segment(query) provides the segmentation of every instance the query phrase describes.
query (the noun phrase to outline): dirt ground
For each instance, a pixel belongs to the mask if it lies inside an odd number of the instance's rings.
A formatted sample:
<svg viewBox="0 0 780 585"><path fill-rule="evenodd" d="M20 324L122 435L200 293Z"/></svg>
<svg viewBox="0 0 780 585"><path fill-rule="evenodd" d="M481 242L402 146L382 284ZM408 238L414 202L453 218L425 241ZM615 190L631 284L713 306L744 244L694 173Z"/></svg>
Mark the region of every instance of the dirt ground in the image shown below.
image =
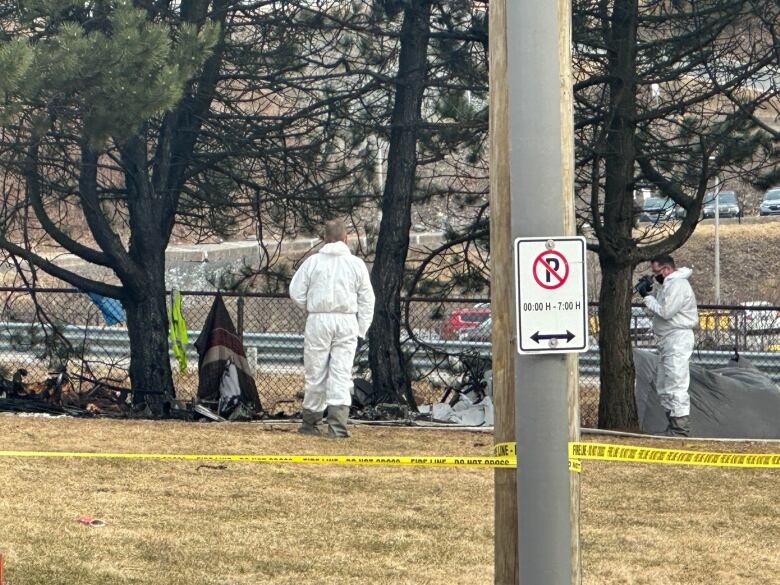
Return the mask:
<svg viewBox="0 0 780 585"><path fill-rule="evenodd" d="M721 297L721 304L736 304L749 301L765 301L780 307L780 256L776 253L780 246L780 217L750 217L739 223L734 220L724 221L719 228ZM700 304L711 304L715 302L714 268L715 264L715 227L710 219L698 225L690 239L678 250L672 254L679 266L686 266L693 269L691 283ZM598 299L598 263L594 254L589 254L589 268L593 273L589 287L592 301ZM652 230L647 224L641 224L643 229Z"/></svg>
<svg viewBox="0 0 780 585"><path fill-rule="evenodd" d="M7 585L248 584L491 584L493 577L493 472L475 469L353 467L162 461L0 458L0 553L5 556ZM582 478L582 546L585 585L768 584L780 582L780 525L775 518L780 489L776 471L716 469L585 462ZM0 444L4 450L67 450L129 452L489 455L493 437L487 433L359 427L350 440L339 442L300 436L288 425L224 424L38 418L0 415ZM686 448L780 453L780 444L689 444ZM75 520L84 514L105 520L105 527L87 527Z"/></svg>
<svg viewBox="0 0 780 585"><path fill-rule="evenodd" d="M767 301L774 305L780 305L780 257L776 254L780 246L780 222L773 218L758 218L755 223L728 223L720 226L720 255L721 299L724 304L761 300ZM682 265L692 267L694 271L694 287L701 303L714 302L714 262L715 232L713 223L707 222L698 226L691 239L674 256Z"/></svg>

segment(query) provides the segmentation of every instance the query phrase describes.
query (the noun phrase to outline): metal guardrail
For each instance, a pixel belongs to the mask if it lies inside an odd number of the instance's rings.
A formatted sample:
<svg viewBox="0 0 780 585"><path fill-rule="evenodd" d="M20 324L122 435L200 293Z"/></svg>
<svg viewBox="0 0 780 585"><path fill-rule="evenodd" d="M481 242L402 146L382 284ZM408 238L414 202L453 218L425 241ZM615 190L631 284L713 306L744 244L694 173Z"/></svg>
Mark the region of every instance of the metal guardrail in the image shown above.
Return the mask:
<svg viewBox="0 0 780 585"><path fill-rule="evenodd" d="M105 327L65 325L57 328L57 332L74 347L86 354L99 354L118 358L130 356L130 343L127 329L120 327ZM291 333L247 333L243 335L245 348L257 348L259 362L271 361L280 362L302 362L303 335ZM40 323L6 323L0 323L0 351L33 351L41 342L45 334L54 335L50 327L47 332ZM197 352L192 342L185 347L187 358L191 360L197 360ZM188 338L194 341L201 332L188 330Z"/></svg>
<svg viewBox="0 0 780 585"><path fill-rule="evenodd" d="M769 352L748 351L738 354L751 361L755 367L761 371L776 383L780 383L780 352ZM725 367L734 355L734 351L704 350L694 350L690 363L702 366L717 367ZM597 349L593 349L580 355L579 364L580 375L599 376L600 356ZM653 349L652 347L638 349Z"/></svg>
<svg viewBox="0 0 780 585"><path fill-rule="evenodd" d="M128 330L122 327L106 327L65 325L57 328L58 333L76 348L83 348L84 354L99 353L116 357L129 357L130 353ZM304 335L296 333L270 333L244 332L243 341L246 350L256 349L258 363L302 363ZM0 351L31 351L39 344L45 333L44 327L40 324L0 322ZM491 352L491 344L482 342L446 341L431 342L431 346L449 353L458 353L468 350L476 350L484 357L489 357ZM186 348L187 359L197 359L197 352L191 341ZM188 330L188 338L193 341L201 332ZM422 359L414 364L425 367ZM54 334L49 327L48 335Z"/></svg>
<svg viewBox="0 0 780 585"><path fill-rule="evenodd" d="M76 348L83 348L83 353L89 355L106 355L116 358L129 357L129 336L126 328L65 325L58 328L59 333ZM244 332L244 344L249 354L257 352L257 364L264 365L301 364L303 357L304 335L297 333L270 333ZM44 336L44 327L40 324L0 322L0 351L14 351L27 352L34 351ZM776 382L780 384L780 352L767 352L749 351L740 353ZM435 340L425 342L432 347L451 354L477 350L481 357L489 358L491 354L491 343L479 342ZM692 357L692 363L708 366L725 366L734 353L730 351L696 350ZM600 357L597 348L579 355L579 371L582 376L599 376ZM412 357L413 366L421 369L433 367L445 360L435 360L423 351L417 351ZM188 360L197 360L197 352L190 342L186 348ZM189 338L195 340L200 332L188 331Z"/></svg>

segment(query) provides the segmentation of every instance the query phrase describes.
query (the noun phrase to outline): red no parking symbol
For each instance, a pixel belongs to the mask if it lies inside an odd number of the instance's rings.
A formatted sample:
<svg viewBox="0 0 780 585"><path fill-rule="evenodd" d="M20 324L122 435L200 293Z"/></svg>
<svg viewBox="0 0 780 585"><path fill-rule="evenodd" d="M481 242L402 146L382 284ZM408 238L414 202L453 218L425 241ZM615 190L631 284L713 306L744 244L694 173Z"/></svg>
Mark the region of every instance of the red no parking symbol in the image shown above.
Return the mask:
<svg viewBox="0 0 780 585"><path fill-rule="evenodd" d="M565 283L569 275L569 265L565 257L559 252L551 250L539 254L534 261L533 266L533 276L537 284L543 288L550 290L557 289Z"/></svg>

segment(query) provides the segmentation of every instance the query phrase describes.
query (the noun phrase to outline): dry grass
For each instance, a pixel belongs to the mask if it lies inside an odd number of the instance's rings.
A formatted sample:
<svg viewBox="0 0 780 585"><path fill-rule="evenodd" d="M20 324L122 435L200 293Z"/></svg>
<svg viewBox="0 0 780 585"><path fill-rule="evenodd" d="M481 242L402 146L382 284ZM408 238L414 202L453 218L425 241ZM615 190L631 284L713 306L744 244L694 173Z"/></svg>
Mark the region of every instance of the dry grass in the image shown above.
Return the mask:
<svg viewBox="0 0 780 585"><path fill-rule="evenodd" d="M194 463L3 460L0 474L4 492L0 505L0 548L7 556L9 585L76 583L83 585L145 583L175 584L342 583L473 583L489 581L492 568L492 473L480 470L355 468L230 464L224 470L200 468ZM492 438L480 433L436 434L384 429L357 429L353 441L337 443L298 436L293 426L228 425L108 421L46 420L0 416L0 434L4 448L37 449L45 448L128 451L306 453L350 451L364 453L414 453L423 448L432 453L485 453ZM102 518L109 524L103 528L89 528L74 522L83 513ZM451 563L464 562L462 570Z"/></svg>
<svg viewBox="0 0 780 585"><path fill-rule="evenodd" d="M8 585L97 584L342 584L492 584L493 542L492 472L484 470L333 467L228 463L225 469L204 468L197 462L103 461L0 459L0 550L6 557ZM780 570L780 531L773 510L780 494L776 472L682 468L585 462L582 488L584 584L738 584L777 583ZM338 442L302 437L284 425L162 423L129 421L54 419L1 416L0 441L4 449L269 453L452 454L488 454L493 437L477 433L358 427L350 441ZM83 527L74 520L83 513L106 520L102 528ZM752 444L749 451L780 451L780 446Z"/></svg>
<svg viewBox="0 0 780 585"><path fill-rule="evenodd" d="M582 537L585 583L591 585L713 585L718 584L751 585L780 583L780 525L777 521L776 504L780 495L777 470L745 470L585 462L582 484ZM780 452L780 444L752 444L691 443L682 447L678 444L653 441L651 445L694 449L763 452Z"/></svg>

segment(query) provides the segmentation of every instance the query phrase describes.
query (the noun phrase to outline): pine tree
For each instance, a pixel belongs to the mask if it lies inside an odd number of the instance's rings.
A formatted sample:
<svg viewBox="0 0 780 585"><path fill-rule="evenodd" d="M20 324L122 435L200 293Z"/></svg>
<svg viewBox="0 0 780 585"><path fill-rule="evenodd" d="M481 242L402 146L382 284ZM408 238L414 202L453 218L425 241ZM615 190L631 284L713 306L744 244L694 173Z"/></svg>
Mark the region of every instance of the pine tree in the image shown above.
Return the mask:
<svg viewBox="0 0 780 585"><path fill-rule="evenodd" d="M0 247L35 267L81 289L120 299L127 312L131 349L130 376L136 403L145 402L154 414L163 414L167 400L174 394L169 365L165 303L165 249L174 230L204 237L237 229L252 221L281 237L302 230L316 230L320 218L354 209L352 167L361 165L347 127L352 101L363 93L367 76L345 72L341 57L326 49L341 41L342 30L312 27L309 13L293 2L253 7L227 0L210 2L150 3L142 9L122 0L85 4L68 0L32 0L5 13L4 35L0 40L0 63L4 67L2 118L4 132L0 161L6 174L13 177L0 218ZM50 262L39 254L39 245L56 246L112 273L106 280L90 279ZM87 238L70 235L70 228L82 222L88 230ZM38 223L28 221L30 209ZM24 186L20 197L14 185Z"/></svg>
<svg viewBox="0 0 780 585"><path fill-rule="evenodd" d="M577 188L580 199L581 223L592 225L595 240L588 247L598 254L602 277L599 295L599 346L601 357L600 427L634 429L639 425L633 395L634 369L629 330L633 269L656 255L672 253L690 237L698 221L703 199L713 181L766 169L771 151L771 135L755 123L754 112L775 97L761 82L777 77L778 61L770 30L780 21L780 9L775 1L711 0L668 1L616 0L612 3L580 0L574 1L575 93L575 123L577 134ZM660 226L641 233L635 230L635 190L644 184L683 209L686 217L676 224Z"/></svg>

